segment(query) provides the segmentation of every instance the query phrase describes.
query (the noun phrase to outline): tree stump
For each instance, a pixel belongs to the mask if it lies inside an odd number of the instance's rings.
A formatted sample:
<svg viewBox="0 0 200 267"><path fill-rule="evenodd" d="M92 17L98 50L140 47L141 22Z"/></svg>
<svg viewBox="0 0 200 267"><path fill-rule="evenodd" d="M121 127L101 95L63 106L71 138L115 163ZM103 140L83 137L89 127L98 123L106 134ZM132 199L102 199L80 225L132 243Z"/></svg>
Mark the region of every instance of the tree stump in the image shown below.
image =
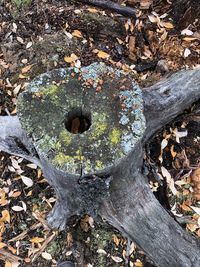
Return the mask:
<svg viewBox="0 0 200 267"><path fill-rule="evenodd" d="M32 161L42 168L45 176L55 190L57 197L57 202L48 217L49 225L53 228L64 228L69 218L73 215L81 215L87 213L93 216L98 214L132 240L159 266L185 266L200 266L200 245L198 239L190 235L184 230L179 225L158 202L151 191L146 178L141 171L143 159L143 146L150 136L180 113L187 107L200 98L200 70L181 71L166 78L155 85L142 91L130 76L103 64L96 63L80 69L72 68L55 70L42 75L33 80L26 91L20 95L18 102L18 117L0 117L0 149L25 158Z"/></svg>
<svg viewBox="0 0 200 267"><path fill-rule="evenodd" d="M126 164L128 169L132 164L132 159L135 145L142 139L145 129L145 118L143 112L143 102L141 90L131 77L124 74L118 70L114 70L102 63L95 63L80 70L76 69L58 69L38 77L29 85L27 90L18 97L18 116L23 128L31 138L42 164L45 176L55 189L57 196L57 203L48 219L50 225L54 228L64 228L68 217L76 214L81 215L88 213L95 217L100 203L109 193L109 185L112 178L112 172L117 168L123 169Z"/></svg>

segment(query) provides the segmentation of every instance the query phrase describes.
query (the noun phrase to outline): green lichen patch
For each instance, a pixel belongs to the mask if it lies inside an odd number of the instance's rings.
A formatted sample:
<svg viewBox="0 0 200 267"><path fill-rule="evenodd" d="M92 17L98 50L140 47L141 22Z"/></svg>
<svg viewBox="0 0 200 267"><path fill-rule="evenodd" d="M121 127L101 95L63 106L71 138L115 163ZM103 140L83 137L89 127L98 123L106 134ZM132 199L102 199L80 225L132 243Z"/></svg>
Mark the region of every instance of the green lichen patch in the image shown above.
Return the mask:
<svg viewBox="0 0 200 267"><path fill-rule="evenodd" d="M109 136L110 140L113 145L115 145L119 144L121 135L121 131L118 129L114 128L111 132Z"/></svg>
<svg viewBox="0 0 200 267"><path fill-rule="evenodd" d="M51 161L56 167L63 171L78 175L98 172L110 167L118 161L128 155L134 147L134 145L142 136L145 129L145 121L143 113L142 95L138 86L130 77L119 71L100 63L95 63L89 66L79 69L75 68L54 70L39 76L31 82L26 92L21 94L18 101L18 115L23 127L33 139L39 155L41 154ZM86 123L91 123L90 127L84 131L75 130L74 132L70 129L66 128L66 120L73 110L78 110L77 117L85 113L88 117ZM82 127L78 118L77 124L72 127Z"/></svg>

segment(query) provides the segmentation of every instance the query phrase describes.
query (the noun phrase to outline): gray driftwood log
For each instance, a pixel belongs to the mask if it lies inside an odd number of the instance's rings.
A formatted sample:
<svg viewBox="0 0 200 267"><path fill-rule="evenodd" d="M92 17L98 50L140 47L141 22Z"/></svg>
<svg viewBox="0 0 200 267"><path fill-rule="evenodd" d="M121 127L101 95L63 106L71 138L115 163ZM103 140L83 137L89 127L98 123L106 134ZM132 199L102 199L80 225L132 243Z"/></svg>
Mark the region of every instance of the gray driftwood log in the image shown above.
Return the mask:
<svg viewBox="0 0 200 267"><path fill-rule="evenodd" d="M158 266L165 267L200 267L200 244L198 240L186 232L168 213L159 203L154 196L148 184L147 179L142 173L143 147L146 141L160 128L169 122L194 102L200 98L200 69L181 71L142 91L131 77L102 64L94 64L86 68L65 70L61 69L52 71L38 77L30 84L28 90L20 95L18 102L18 116L11 116L0 117L0 149L9 153L26 158L41 167L47 179L56 191L57 201L52 211L48 216L48 221L51 227L63 229L71 215L81 215L87 213L93 216L98 214L126 236L135 241L154 262Z"/></svg>

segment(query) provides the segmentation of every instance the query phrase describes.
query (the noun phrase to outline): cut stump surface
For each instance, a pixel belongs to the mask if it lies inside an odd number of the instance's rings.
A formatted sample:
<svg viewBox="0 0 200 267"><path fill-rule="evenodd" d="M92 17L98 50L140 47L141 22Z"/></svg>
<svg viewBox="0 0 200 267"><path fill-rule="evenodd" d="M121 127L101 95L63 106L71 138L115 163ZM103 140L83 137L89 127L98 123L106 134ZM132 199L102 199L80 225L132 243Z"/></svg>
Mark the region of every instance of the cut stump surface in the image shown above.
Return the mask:
<svg viewBox="0 0 200 267"><path fill-rule="evenodd" d="M145 130L145 118L143 114L143 103L141 90L133 78L118 70L115 70L102 63L94 63L88 67L84 67L80 69L75 68L54 70L38 77L30 83L27 90L21 94L18 100L18 115L23 128L32 138L38 154L50 162L56 168L67 173L80 176L107 171L121 160L129 156L134 147L135 143L141 139Z"/></svg>

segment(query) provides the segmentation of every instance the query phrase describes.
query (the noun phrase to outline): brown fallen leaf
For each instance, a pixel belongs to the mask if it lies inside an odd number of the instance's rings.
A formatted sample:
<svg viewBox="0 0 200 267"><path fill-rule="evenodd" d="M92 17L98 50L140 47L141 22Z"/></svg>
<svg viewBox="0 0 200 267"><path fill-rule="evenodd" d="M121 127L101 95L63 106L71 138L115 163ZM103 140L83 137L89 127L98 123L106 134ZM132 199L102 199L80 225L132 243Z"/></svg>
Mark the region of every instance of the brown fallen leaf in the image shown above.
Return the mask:
<svg viewBox="0 0 200 267"><path fill-rule="evenodd" d="M82 34L79 30L75 30L72 32L72 36L75 37L79 38L83 38Z"/></svg>
<svg viewBox="0 0 200 267"><path fill-rule="evenodd" d="M69 56L65 56L64 59L65 62L70 63L74 62L79 58L73 53Z"/></svg>
<svg viewBox="0 0 200 267"><path fill-rule="evenodd" d="M97 55L98 57L103 59L107 59L111 56L109 54L105 52L100 50Z"/></svg>
<svg viewBox="0 0 200 267"><path fill-rule="evenodd" d="M44 240L44 238L38 237L34 237L30 240L32 243L39 244L37 243L42 243Z"/></svg>
<svg viewBox="0 0 200 267"><path fill-rule="evenodd" d="M200 167L198 168L192 172L191 176L191 180L193 184L193 188L194 190L193 194L193 198L198 201L200 200Z"/></svg>
<svg viewBox="0 0 200 267"><path fill-rule="evenodd" d="M1 217L0 222L5 222L6 220L9 224L10 222L10 214L8 210L3 210L2 213L2 219Z"/></svg>
<svg viewBox="0 0 200 267"><path fill-rule="evenodd" d="M152 0L140 0L140 8L143 9L149 9L153 2Z"/></svg>
<svg viewBox="0 0 200 267"><path fill-rule="evenodd" d="M5 248L3 247L7 247L7 244L2 242L0 242L0 249Z"/></svg>
<svg viewBox="0 0 200 267"><path fill-rule="evenodd" d="M129 49L129 58L134 61L136 61L137 56L136 51L136 40L135 36L130 36L129 41L129 45L128 43Z"/></svg>
<svg viewBox="0 0 200 267"><path fill-rule="evenodd" d="M28 72L29 72L33 65L28 65L24 67L23 67L21 71L22 74L24 74Z"/></svg>

